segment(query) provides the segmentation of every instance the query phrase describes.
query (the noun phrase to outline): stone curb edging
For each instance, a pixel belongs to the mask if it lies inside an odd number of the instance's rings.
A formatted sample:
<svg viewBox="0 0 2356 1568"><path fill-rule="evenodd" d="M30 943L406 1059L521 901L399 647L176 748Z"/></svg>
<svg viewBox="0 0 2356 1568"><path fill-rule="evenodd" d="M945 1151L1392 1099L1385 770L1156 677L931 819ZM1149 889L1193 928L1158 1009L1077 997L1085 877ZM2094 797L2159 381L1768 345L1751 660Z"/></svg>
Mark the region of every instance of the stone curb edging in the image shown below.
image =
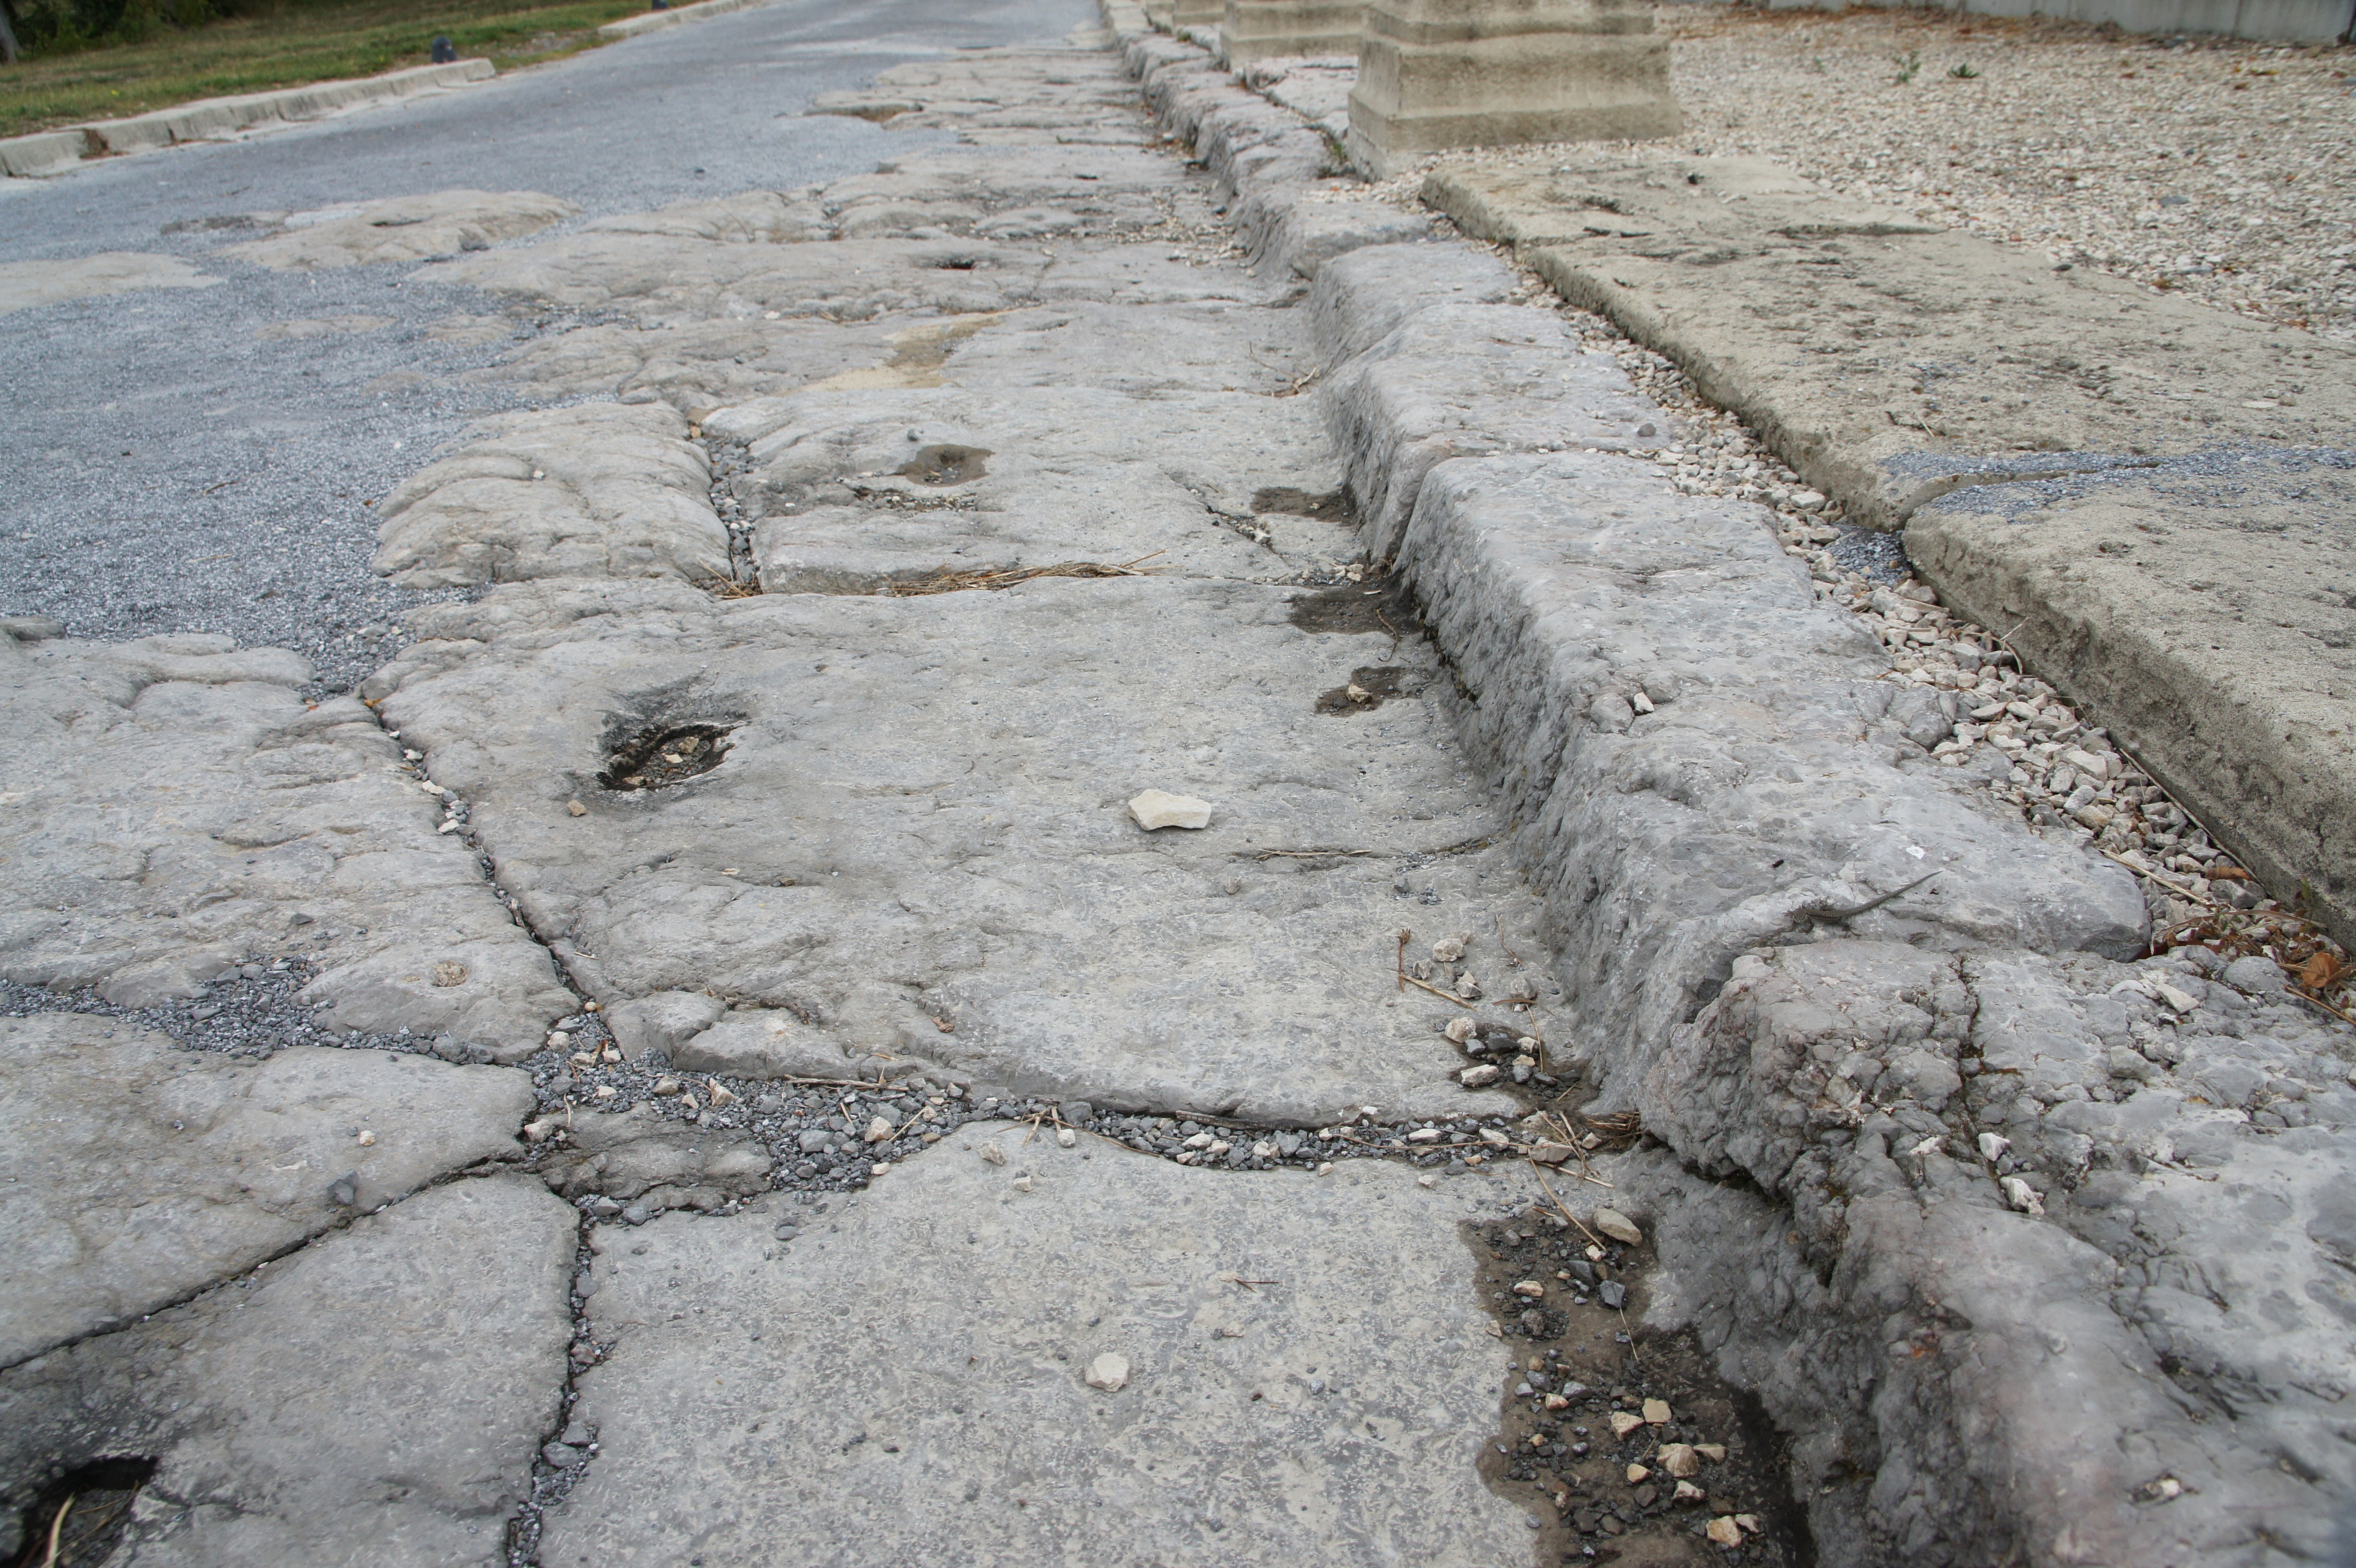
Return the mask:
<svg viewBox="0 0 2356 1568"><path fill-rule="evenodd" d="M597 30L599 36L611 39L623 39L680 25L771 4L774 0L698 0L698 3L649 12L601 26Z"/></svg>
<svg viewBox="0 0 2356 1568"><path fill-rule="evenodd" d="M91 158L164 148L185 142L219 139L271 122L303 123L357 108L462 86L494 77L496 70L487 59L476 59L406 69L374 77L329 81L263 92L203 100L137 116L0 140L0 174L12 177L47 177L67 172Z"/></svg>
<svg viewBox="0 0 2356 1568"><path fill-rule="evenodd" d="M2069 1004L2059 976L2077 953L2135 960L2147 926L2139 893L2118 868L2046 840L1856 737L1931 698L1879 678L1887 660L1847 616L1825 608L1750 508L1681 497L1630 458L1629 433L1530 403L1567 360L1552 311L1508 304L1515 274L1475 245L1400 231L1401 212L1315 185L1333 166L1325 137L1235 82L1201 50L1130 23L1108 5L1106 17L1156 118L1234 193L1233 218L1258 266L1304 279L1329 411L1373 559L1393 558L1463 685L1460 727L1509 795L1522 856L1550 914L1565 985L1585 1010L1570 1048L1611 1107L1633 1106L1671 1153L1634 1183L1658 1219L1665 1262L1685 1277L1684 1319L1796 1441L1793 1479L1828 1563L2199 1562L2237 1539L2237 1520L2316 1507L2251 1455L2288 1435L2200 1422L2161 1369L2166 1339L2113 1300L2131 1278L2108 1253L2040 1214L2084 1175L2086 1149L2062 1128L2105 1119L2008 1115L1987 1133L1975 1117L2064 1101L1965 1092L1970 1072L2050 1073L2038 1007ZM1830 1059L1854 1048L1881 1090L1847 1112ZM2096 1148L2130 1169L2144 1168L2115 1121ZM1859 886L1901 889L1878 911ZM1936 897L1904 886L1929 868Z"/></svg>

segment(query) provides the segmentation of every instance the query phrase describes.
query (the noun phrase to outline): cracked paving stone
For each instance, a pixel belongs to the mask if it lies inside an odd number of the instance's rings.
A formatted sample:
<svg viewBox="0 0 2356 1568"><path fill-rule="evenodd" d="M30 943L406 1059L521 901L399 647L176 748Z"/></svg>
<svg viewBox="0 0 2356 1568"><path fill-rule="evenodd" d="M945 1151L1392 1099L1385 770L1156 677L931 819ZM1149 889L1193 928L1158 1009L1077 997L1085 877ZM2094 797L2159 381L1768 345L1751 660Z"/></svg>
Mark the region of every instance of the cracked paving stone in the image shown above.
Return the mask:
<svg viewBox="0 0 2356 1568"><path fill-rule="evenodd" d="M979 1158L981 1142L1019 1143L1019 1125L976 1123L903 1165L773 1260L770 1215L599 1230L591 1317L612 1354L580 1378L576 1418L600 1434L601 1453L546 1523L541 1561L553 1568L701 1561L710 1568L772 1563L781 1540L816 1543L841 1568L934 1559L997 1565L1050 1558L1118 1565L1282 1559L1492 1567L1528 1560L1531 1532L1523 1510L1484 1487L1473 1462L1498 1419L1496 1389L1509 1357L1490 1337L1461 1225L1506 1196L1505 1183L1469 1176L1427 1192L1406 1168L1367 1161L1331 1175L1195 1173L1090 1139L1070 1151L1041 1140L1018 1151L1024 1176ZM1128 1362L1125 1387L1091 1388L1089 1369L1108 1354Z"/></svg>
<svg viewBox="0 0 2356 1568"><path fill-rule="evenodd" d="M1511 1109L1501 1095L1467 1095L1451 1076L1463 1061L1439 1028L1460 1009L1395 980L1397 933L1405 924L1477 934L1494 1007L1541 992L1485 940L1499 927L1522 952L1536 907L1508 866L1489 792L1458 771L1451 734L1431 694L1335 716L1316 713L1317 697L1391 652L1387 635L1307 634L1292 626L1291 589L1221 582L1122 579L898 599L792 594L723 602L679 584L540 583L499 589L482 603L423 612L423 640L381 676L384 711L460 793L506 886L592 995L610 1005L669 991L706 991L739 1007L719 1029L766 1035L776 1045L700 1066L750 1076L849 1076L910 1060L1021 1093L1313 1124L1369 1102L1398 1115L1476 1114ZM718 766L665 789L605 789L599 776L626 739L691 723L724 727L729 745ZM1138 830L1124 803L1142 787L1181 789L1214 801L1212 826L1177 840ZM1398 652L1430 680L1431 652L1414 642Z"/></svg>
<svg viewBox="0 0 2356 1568"><path fill-rule="evenodd" d="M48 1479L101 1457L137 1455L158 1460L112 1563L146 1568L243 1563L248 1568L400 1568L503 1563L507 1520L529 1489L533 1455L557 1423L572 1321L567 1299L578 1233L574 1213L528 1177L498 1176L439 1186L150 1319L44 1355L0 1374L0 1502L9 1523L0 1549L14 1547L16 1514Z"/></svg>
<svg viewBox="0 0 2356 1568"><path fill-rule="evenodd" d="M258 1063L177 1049L165 1036L81 1014L0 1020L0 1123L15 1130L0 1151L0 1247L14 1282L0 1299L0 1365L161 1308L213 1281L254 1265L358 1214L402 1198L441 1176L484 1161L519 1157L516 1130L534 1102L528 1078L511 1069L455 1066L414 1054L293 1047ZM330 1190L349 1178L349 1202Z"/></svg>
<svg viewBox="0 0 2356 1568"><path fill-rule="evenodd" d="M106 1002L135 1009L201 993L204 984L246 961L302 954L318 972L304 993L320 1025L336 1032L448 1034L487 1058L513 1061L538 1049L545 1022L573 1010L544 951L514 924L456 835L437 832L443 808L407 771L398 746L352 696L306 703L293 690L310 679L309 665L284 649L237 650L225 637L185 633L106 645L61 639L24 645L0 639L0 727L12 740L0 760L0 792L11 815L9 874L0 892L0 979L65 991L91 985Z"/></svg>

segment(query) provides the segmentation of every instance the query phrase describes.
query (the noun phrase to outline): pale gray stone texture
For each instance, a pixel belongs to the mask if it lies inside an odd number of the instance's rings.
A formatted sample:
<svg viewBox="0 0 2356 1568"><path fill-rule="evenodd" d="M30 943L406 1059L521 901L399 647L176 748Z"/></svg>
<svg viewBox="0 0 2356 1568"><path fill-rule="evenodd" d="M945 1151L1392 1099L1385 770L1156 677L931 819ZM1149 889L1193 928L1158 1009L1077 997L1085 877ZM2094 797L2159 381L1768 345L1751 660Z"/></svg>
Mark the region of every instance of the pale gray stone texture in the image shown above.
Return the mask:
<svg viewBox="0 0 2356 1568"><path fill-rule="evenodd" d="M772 1258L771 1217L656 1220L601 1251L590 1314L613 1355L581 1378L580 1416L598 1429L601 1454L547 1525L549 1563L764 1564L792 1541L801 1560L842 1567L935 1559L995 1565L1051 1560L1119 1565L1305 1559L1489 1568L1526 1560L1532 1537L1524 1515L1485 1487L1475 1467L1511 1358L1489 1334L1462 1223L1528 1183L1469 1175L1425 1191L1398 1165L1347 1164L1330 1176L1193 1172L1092 1138L1067 1151L1018 1125L973 1123L894 1170ZM1126 1387L1101 1391L1084 1381L1092 1359L1108 1352L1130 1362ZM980 1157L990 1142L1007 1155L1002 1167Z"/></svg>
<svg viewBox="0 0 2356 1568"><path fill-rule="evenodd" d="M1290 625L1292 590L1229 583L1128 578L900 599L787 594L724 603L680 585L521 585L420 614L423 640L378 679L385 712L470 807L506 887L588 992L607 1004L689 987L809 1019L832 1039L831 1064L884 1053L1029 1093L1299 1122L1370 1102L1407 1114L1488 1106L1448 1078L1462 1058L1436 1031L1452 1008L1394 981L1398 929L1524 931L1534 910L1492 841L1505 826L1459 766L1431 696L1429 649L1383 634L1312 635ZM716 768L660 790L601 788L609 753L633 735L691 722L727 727L730 746ZM1124 804L1145 787L1198 795L1219 809L1205 832L1147 836ZM1318 713L1317 700L1374 666L1398 670L1405 695L1358 711ZM1544 989L1491 948L1480 961L1490 996Z"/></svg>
<svg viewBox="0 0 2356 1568"><path fill-rule="evenodd" d="M310 676L305 661L282 649L236 650L228 639L191 633L106 646L66 639L0 646L0 725L13 739L0 763L14 830L11 875L0 894L0 976L65 990L93 985L105 1000L134 1008L192 995L239 961L304 952L319 971L303 995L319 1008L316 1021L335 1031L447 1033L502 1061L537 1050L545 1022L572 1009L545 953L509 917L457 834L437 832L443 810L404 768L398 746L355 697L307 703L292 690Z"/></svg>
<svg viewBox="0 0 2356 1568"><path fill-rule="evenodd" d="M146 1455L161 1461L156 1476L139 1494L127 1536L109 1562L135 1568L423 1568L505 1563L507 1520L528 1490L532 1456L557 1418L571 1323L567 1299L577 1232L573 1212L528 1177L466 1180L433 1188L152 1319L0 1372L0 1507L23 1508L45 1479L102 1456Z"/></svg>
<svg viewBox="0 0 2356 1568"><path fill-rule="evenodd" d="M516 1133L533 1101L521 1073L386 1052L289 1047L259 1063L176 1049L166 1036L91 1015L52 1014L0 1021L0 1120L15 1131L0 1152L0 1248L13 1282L0 1303L0 1365L12 1364L92 1331L121 1326L453 1172L486 1161L520 1157ZM353 1201L338 1204L330 1188L349 1176Z"/></svg>

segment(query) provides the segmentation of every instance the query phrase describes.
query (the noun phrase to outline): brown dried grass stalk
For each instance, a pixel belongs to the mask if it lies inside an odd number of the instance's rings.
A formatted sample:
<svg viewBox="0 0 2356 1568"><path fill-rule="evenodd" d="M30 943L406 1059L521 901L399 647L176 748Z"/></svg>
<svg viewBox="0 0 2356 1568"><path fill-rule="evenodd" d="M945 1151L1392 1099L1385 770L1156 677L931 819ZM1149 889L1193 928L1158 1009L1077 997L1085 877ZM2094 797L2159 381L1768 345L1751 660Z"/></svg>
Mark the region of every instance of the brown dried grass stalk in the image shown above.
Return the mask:
<svg viewBox="0 0 2356 1568"><path fill-rule="evenodd" d="M929 577L888 585L884 591L888 596L916 596L971 590L1001 590L1044 577L1101 578L1147 575L1158 568L1141 568L1141 564L1163 553L1159 551L1123 564L1069 561L1045 566L993 572L943 569Z"/></svg>

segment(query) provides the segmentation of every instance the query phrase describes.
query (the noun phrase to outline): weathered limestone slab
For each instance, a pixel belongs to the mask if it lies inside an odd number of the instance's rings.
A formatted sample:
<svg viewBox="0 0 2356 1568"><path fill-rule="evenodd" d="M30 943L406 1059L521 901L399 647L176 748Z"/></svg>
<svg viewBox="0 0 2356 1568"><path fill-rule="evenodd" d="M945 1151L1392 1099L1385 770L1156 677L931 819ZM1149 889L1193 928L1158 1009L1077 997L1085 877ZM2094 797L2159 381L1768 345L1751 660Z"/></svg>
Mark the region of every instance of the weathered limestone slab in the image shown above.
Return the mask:
<svg viewBox="0 0 2356 1568"><path fill-rule="evenodd" d="M116 252L59 260L0 263L0 314L76 299L150 288L209 287L224 280L205 274L188 262L173 256Z"/></svg>
<svg viewBox="0 0 2356 1568"><path fill-rule="evenodd" d="M2220 454L2062 481L1969 488L1918 510L1905 532L1910 556L1950 604L1987 626L2006 628L2010 643L2075 702L2101 714L2114 736L2288 904L2356 941L2356 459L2345 453Z"/></svg>
<svg viewBox="0 0 2356 1568"><path fill-rule="evenodd" d="M511 921L459 838L437 832L442 810L403 767L399 748L356 698L305 703L293 689L310 676L303 660L280 649L237 650L228 639L192 633L107 645L61 639L24 645L0 640L0 729L12 737L0 764L11 823L9 875L0 892L0 977L64 989L95 986L106 1000L133 1008L194 994L241 961L301 951L319 969L304 996L322 1008L316 1020L332 1030L445 1032L502 1061L536 1050L546 1023L573 1007L542 950Z"/></svg>
<svg viewBox="0 0 2356 1568"><path fill-rule="evenodd" d="M711 505L709 463L701 448L687 439L688 422L669 405L595 405L506 414L469 426L460 447L404 481L381 502L375 571L407 587L447 587L548 576L670 576L706 584L732 575L728 532Z"/></svg>
<svg viewBox="0 0 2356 1568"><path fill-rule="evenodd" d="M581 1113L571 1118L561 1143L539 1167L550 1188L570 1200L599 1194L651 1213L678 1208L711 1209L768 1190L771 1159L766 1149L751 1137L657 1118L643 1102L627 1113Z"/></svg>
<svg viewBox="0 0 2356 1568"><path fill-rule="evenodd" d="M2245 998L2174 957L2131 965L2011 953L1936 955L1881 942L1830 941L1744 957L1722 993L1650 1069L1640 1099L1646 1122L1708 1176L1740 1173L1790 1207L1780 1219L1731 1192L1702 1197L1666 1170L1627 1186L1660 1206L1663 1253L1682 1284L1658 1317L1691 1325L1822 1437L1795 1446L1796 1483L1815 1494L1818 1549L1845 1561L2027 1561L2265 1562L2321 1554L2356 1480L2332 1430L2356 1363L2356 1294L2347 1283L2356 1218L2344 1197L2356 1159L2356 1098L2344 1080L2346 1039L2278 998ZM1803 1243L1806 1265L1774 1260L1783 1231ZM1837 1485L1839 1470L1879 1472L1871 1489Z"/></svg>
<svg viewBox="0 0 2356 1568"><path fill-rule="evenodd" d="M1420 692L1434 677L1428 653L1379 629L1314 636L1290 625L1290 590L1228 583L1130 578L900 599L778 594L728 603L669 584L525 585L417 613L422 641L370 686L439 779L463 793L506 887L601 1003L690 989L805 1021L826 1038L837 1070L915 1060L992 1084L1111 1105L1210 1110L1298 1123L1369 1102L1405 1113L1478 1103L1448 1076L1462 1061L1437 1029L1457 1008L1394 982L1398 928L1523 931L1533 912L1487 839L1501 830L1482 791L1454 774L1446 729ZM728 732L720 764L669 789L630 790L600 784L618 746L695 723ZM1219 811L1205 832L1148 837L1124 804L1148 786L1211 799ZM1379 666L1405 696L1321 713L1318 701ZM1493 1000L1541 988L1491 952L1479 977Z"/></svg>
<svg viewBox="0 0 2356 1568"><path fill-rule="evenodd" d="M870 240L772 245L684 242L667 235L584 233L428 266L415 275L428 281L470 284L498 293L543 299L568 309L616 311L651 326L776 312L847 321L864 320L888 313L932 311L951 315L1001 311L1030 304L1094 301L1148 304L1217 298L1258 298L1267 292L1224 274L1207 274L1157 245L1125 245L1057 254L978 239Z"/></svg>
<svg viewBox="0 0 2356 1568"><path fill-rule="evenodd" d="M275 270L310 270L385 263L413 263L454 256L533 233L576 214L579 209L563 199L529 191L497 192L458 188L294 213L284 220L284 231L225 248L223 252Z"/></svg>
<svg viewBox="0 0 2356 1568"><path fill-rule="evenodd" d="M555 1422L563 1384L576 1216L536 1182L519 1176L455 1182L419 1195L187 1305L0 1373L0 1500L13 1548L18 1514L48 1481L98 1457L152 1455L161 1466L134 1505L128 1533L112 1561L154 1568L241 1563L255 1568L423 1568L506 1562L506 1522L528 1490L534 1452Z"/></svg>
<svg viewBox="0 0 2356 1568"><path fill-rule="evenodd" d="M1221 52L1228 67L1237 70L1270 58L1355 56L1365 6L1363 0L1226 0L1219 27Z"/></svg>
<svg viewBox="0 0 2356 1568"><path fill-rule="evenodd" d="M1511 1359L1490 1334L1459 1223L1527 1186L1469 1176L1427 1192L1397 1165L1349 1164L1328 1176L1194 1172L1091 1138L1069 1151L1005 1124L974 1123L895 1170L772 1260L771 1216L656 1220L601 1252L589 1312L615 1351L580 1379L579 1419L597 1431L600 1453L546 1525L547 1561L648 1564L700 1556L709 1568L774 1563L778 1541L825 1541L825 1561L847 1567L940 1559L995 1567L1044 1559L1127 1565L1279 1559L1489 1567L1527 1560L1532 1534L1521 1511L1486 1489L1475 1467ZM1126 1381L1108 1391L1085 1380L1102 1355L1126 1362ZM715 1380L713 1334L732 1371ZM980 1158L984 1143L1005 1152L1004 1167ZM1235 1278L1281 1281L1248 1291Z"/></svg>
<svg viewBox="0 0 2356 1568"><path fill-rule="evenodd" d="M1767 160L1612 154L1560 173L1525 167L1445 166L1427 182L1425 197L1476 236L1511 244L1571 302L1605 313L1638 341L1678 361L1710 400L1739 413L1808 480L1871 527L1896 528L1922 503L1965 485L2043 478L2238 443L2278 450L2343 444L2356 419L2356 349L2152 293L2128 282L2085 271L2057 273L2040 259L1829 195Z"/></svg>
<svg viewBox="0 0 2356 1568"><path fill-rule="evenodd" d="M655 235L739 243L800 242L833 238L832 228L817 204L804 198L755 189L723 199L682 200L643 213L609 215L584 225L590 231Z"/></svg>
<svg viewBox="0 0 2356 1568"><path fill-rule="evenodd" d="M519 1154L515 1133L533 1102L523 1075L496 1068L455 1067L420 1055L290 1047L259 1063L175 1049L166 1037L89 1015L52 1014L0 1022L0 1119L15 1131L0 1151L0 1180L11 1196L0 1211L0 1251L10 1257L12 1284L0 1304L0 1366L165 1306L456 1169Z"/></svg>
<svg viewBox="0 0 2356 1568"><path fill-rule="evenodd" d="M1360 512L1362 541L1370 558L1382 561L1397 553L1423 479L1437 463L1494 453L1583 449L1636 455L1676 440L1681 425L1635 389L1610 356L1583 351L1575 334L1551 310L1517 305L1440 303L1414 313L1381 339L1329 373L1322 393L1334 446L1348 456L1350 489Z"/></svg>
<svg viewBox="0 0 2356 1568"><path fill-rule="evenodd" d="M1633 0L1517 0L1471 6L1450 0L1372 0L1365 9L1357 81L1350 95L1349 150L1353 159L1380 179L1423 155L1450 148L1572 141L1649 139L1675 134L1683 124L1669 85L1667 38L1654 34L1650 8Z"/></svg>
<svg viewBox="0 0 2356 1568"><path fill-rule="evenodd" d="M2074 844L2044 843L1927 755L1953 723L1937 693L1884 682L1885 653L1849 617L1815 602L1804 567L1783 555L1758 508L1677 496L1649 467L1608 455L1561 454L1443 463L1428 477L1398 559L1473 700L1459 715L1471 746L1499 771L1539 886L1548 889L1559 968L1580 1009L1580 1052L1595 1055L1608 1092L1634 1040L1657 1040L1714 994L1741 950L1825 928L1945 949L1988 944L2127 955L2141 950L2147 917L2130 875Z"/></svg>
<svg viewBox="0 0 2356 1568"><path fill-rule="evenodd" d="M1145 399L1068 385L1027 388L1020 398L962 389L809 392L712 413L707 426L714 435L748 443L764 517L755 537L755 557L767 592L870 592L886 583L940 572L1049 565L1078 559L1115 565L1139 562L1191 575L1268 578L1298 569L1233 525L1251 526L1256 497L1271 489L1312 496L1336 496L1342 486L1310 399L1173 392ZM1348 553L1344 532L1330 528L1330 555Z"/></svg>
<svg viewBox="0 0 2356 1568"><path fill-rule="evenodd" d="M1200 206L1200 180L1159 150L1118 146L959 148L913 155L885 162L873 173L845 177L826 187L818 200L844 238L880 237L925 226L1014 239L1079 231L1100 236L1165 221L1174 202L1192 195ZM1016 233L985 220L992 213L1023 217Z"/></svg>

